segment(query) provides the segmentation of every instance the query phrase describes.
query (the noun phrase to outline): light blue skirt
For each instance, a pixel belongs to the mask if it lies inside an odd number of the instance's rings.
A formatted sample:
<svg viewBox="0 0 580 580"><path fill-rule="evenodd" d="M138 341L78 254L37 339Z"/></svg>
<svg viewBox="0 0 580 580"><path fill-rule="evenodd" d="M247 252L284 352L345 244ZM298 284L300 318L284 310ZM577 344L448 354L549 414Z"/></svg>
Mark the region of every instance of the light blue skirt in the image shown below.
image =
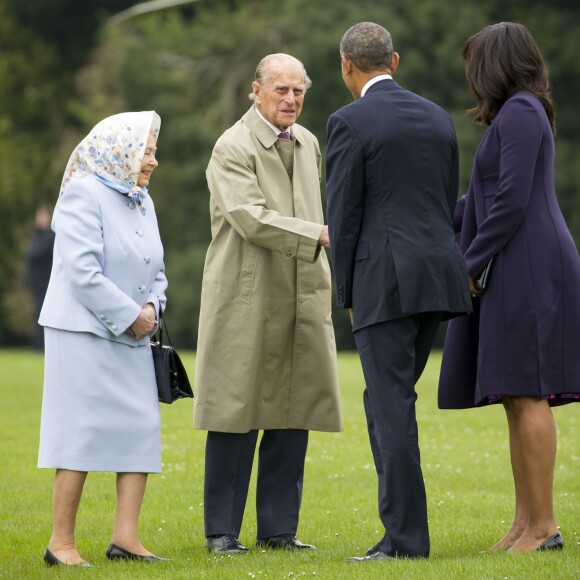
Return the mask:
<svg viewBox="0 0 580 580"><path fill-rule="evenodd" d="M38 467L85 471L157 473L161 471L161 451L160 416L153 362L149 345L133 347L104 339L90 333L73 332L45 328L45 370L41 422Z"/></svg>

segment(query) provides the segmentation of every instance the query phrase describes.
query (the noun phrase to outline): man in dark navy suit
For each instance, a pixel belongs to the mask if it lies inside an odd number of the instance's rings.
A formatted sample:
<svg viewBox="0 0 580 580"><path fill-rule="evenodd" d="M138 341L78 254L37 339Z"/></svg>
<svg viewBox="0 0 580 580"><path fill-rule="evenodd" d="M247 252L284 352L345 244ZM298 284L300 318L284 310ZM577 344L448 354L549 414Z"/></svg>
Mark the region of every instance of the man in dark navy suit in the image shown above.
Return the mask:
<svg viewBox="0 0 580 580"><path fill-rule="evenodd" d="M385 560L395 557L428 557L430 549L425 490L421 469L415 406L415 385L425 367L439 323L443 319L472 311L466 269L455 239L452 222L458 187L458 150L452 120L440 107L402 88L392 78L400 62L388 31L375 23L360 23L347 30L340 44L342 77L355 100L329 117L327 131L327 210L338 306L349 309L365 378L364 405L379 487L379 512L386 534L364 557L349 559L355 561Z"/></svg>

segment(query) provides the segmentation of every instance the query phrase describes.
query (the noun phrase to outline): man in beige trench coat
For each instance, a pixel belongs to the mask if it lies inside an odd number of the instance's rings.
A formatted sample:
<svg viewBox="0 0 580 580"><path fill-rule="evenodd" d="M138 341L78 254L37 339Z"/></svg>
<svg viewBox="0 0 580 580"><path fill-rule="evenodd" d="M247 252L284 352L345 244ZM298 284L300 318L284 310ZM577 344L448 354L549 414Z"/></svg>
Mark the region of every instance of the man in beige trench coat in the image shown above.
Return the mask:
<svg viewBox="0 0 580 580"><path fill-rule="evenodd" d="M315 136L295 122L300 115L306 91L311 83L301 62L287 54L275 54L265 57L257 67L250 98L255 103L246 114L217 141L207 170L213 236L207 253L203 279L196 372L194 428L207 430L204 500L206 546L209 551L229 554L249 551L238 541L259 430L264 430L260 444L257 486L257 546L261 548L314 549L296 539L309 430L338 431L342 429L336 362L336 351L331 315L331 275L324 247L329 245L320 196L320 150Z"/></svg>

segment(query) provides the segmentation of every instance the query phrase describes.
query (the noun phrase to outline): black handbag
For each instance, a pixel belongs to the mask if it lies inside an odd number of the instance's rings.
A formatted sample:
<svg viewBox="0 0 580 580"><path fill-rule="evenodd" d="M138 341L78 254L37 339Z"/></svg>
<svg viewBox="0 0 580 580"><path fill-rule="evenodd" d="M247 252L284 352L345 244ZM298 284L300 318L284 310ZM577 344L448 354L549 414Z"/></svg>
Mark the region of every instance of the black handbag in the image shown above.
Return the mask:
<svg viewBox="0 0 580 580"><path fill-rule="evenodd" d="M158 340L154 337L150 344L155 371L158 393L159 402L170 404L181 398L193 398L193 392L187 374L178 354L172 346L170 337L163 317L163 313L160 306L159 315L159 321L156 335ZM163 344L163 337L164 325L167 338L168 344Z"/></svg>

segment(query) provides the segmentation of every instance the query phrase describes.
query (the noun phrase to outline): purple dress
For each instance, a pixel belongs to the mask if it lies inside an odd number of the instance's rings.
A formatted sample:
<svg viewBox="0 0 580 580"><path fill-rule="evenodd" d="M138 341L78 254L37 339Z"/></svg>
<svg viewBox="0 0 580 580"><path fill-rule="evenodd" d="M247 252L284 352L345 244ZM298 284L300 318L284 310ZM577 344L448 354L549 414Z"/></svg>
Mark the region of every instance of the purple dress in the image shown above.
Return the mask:
<svg viewBox="0 0 580 580"><path fill-rule="evenodd" d="M520 90L507 100L485 134L476 155L468 193L458 203L454 218L457 230L461 230L460 246L470 275L477 278L491 258L495 256L485 293L474 301L474 314L450 321L446 337L439 386L439 408L467 408L500 402L502 395L547 398L552 406L580 399L580 257L557 202L554 184L554 141L548 119L540 101L529 93Z"/></svg>

